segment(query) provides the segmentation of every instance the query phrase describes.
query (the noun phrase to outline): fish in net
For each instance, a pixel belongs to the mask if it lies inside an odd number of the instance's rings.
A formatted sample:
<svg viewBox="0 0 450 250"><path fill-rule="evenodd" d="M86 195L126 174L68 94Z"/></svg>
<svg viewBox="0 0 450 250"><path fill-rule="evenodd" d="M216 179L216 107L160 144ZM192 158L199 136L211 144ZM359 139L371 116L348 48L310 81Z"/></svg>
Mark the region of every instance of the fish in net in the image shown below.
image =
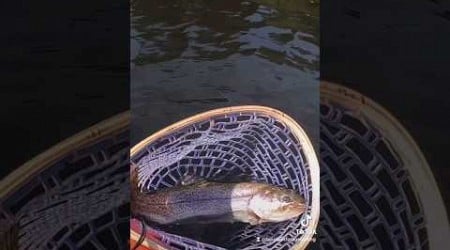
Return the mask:
<svg viewBox="0 0 450 250"><path fill-rule="evenodd" d="M318 163L310 141L300 126L291 118L277 110L258 106L240 106L210 111L194 116L168 127L144 140L133 148L131 154L131 163L137 165L138 175L138 184L141 191L154 191L179 185L184 175L194 175L211 181L226 182L248 181L266 183L295 190L303 196L307 205L306 211L298 218L279 223L272 223L253 226L241 223L205 225L169 226L158 228L160 237L168 249L303 249L312 238L318 218L319 186Z"/></svg>

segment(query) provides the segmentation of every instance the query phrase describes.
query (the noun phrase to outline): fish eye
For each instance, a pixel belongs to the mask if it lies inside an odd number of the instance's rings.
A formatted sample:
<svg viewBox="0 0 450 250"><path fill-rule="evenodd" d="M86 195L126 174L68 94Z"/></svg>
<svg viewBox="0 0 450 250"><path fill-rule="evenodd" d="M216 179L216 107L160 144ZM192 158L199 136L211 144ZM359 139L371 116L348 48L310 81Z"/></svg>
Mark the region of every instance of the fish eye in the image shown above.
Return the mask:
<svg viewBox="0 0 450 250"><path fill-rule="evenodd" d="M290 196L283 196L282 198L281 196L281 201L284 202L288 203L291 202L292 202L292 200Z"/></svg>

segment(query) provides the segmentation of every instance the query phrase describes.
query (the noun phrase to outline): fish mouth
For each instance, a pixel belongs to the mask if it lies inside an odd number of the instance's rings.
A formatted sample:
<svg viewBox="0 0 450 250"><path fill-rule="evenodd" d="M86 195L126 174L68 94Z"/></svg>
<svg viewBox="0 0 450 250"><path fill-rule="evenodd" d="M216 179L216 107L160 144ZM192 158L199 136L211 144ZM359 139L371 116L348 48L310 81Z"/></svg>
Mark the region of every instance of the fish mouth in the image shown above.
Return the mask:
<svg viewBox="0 0 450 250"><path fill-rule="evenodd" d="M284 221L292 219L299 217L305 212L306 208L304 204L300 203L292 203L285 207L280 211L279 212L278 216L274 216L274 217L278 217L275 221Z"/></svg>
<svg viewBox="0 0 450 250"><path fill-rule="evenodd" d="M299 216L304 213L306 209L306 205L302 203L292 203L288 208L289 211L293 214L295 214L295 217Z"/></svg>

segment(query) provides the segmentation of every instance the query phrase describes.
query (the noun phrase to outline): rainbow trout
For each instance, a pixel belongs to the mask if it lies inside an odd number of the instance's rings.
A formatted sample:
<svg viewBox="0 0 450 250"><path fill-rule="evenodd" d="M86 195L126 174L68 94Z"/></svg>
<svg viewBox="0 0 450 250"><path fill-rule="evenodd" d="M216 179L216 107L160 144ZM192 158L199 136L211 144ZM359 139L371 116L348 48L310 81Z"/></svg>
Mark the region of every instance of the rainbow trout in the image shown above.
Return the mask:
<svg viewBox="0 0 450 250"><path fill-rule="evenodd" d="M131 210L134 215L143 217L148 220L161 224L211 223L216 222L242 222L254 225L270 222L279 222L298 217L304 212L306 208L304 199L295 191L266 184L249 182L237 183L224 183L201 181L194 181L173 187L167 188L150 193L144 193L139 191L137 187L137 174L132 172L132 191Z"/></svg>

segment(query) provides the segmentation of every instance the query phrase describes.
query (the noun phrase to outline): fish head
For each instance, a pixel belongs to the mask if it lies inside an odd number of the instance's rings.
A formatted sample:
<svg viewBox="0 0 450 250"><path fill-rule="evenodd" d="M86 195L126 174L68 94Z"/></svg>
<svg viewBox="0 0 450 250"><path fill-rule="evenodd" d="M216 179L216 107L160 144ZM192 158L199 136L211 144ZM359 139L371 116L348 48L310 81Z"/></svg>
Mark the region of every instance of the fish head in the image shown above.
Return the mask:
<svg viewBox="0 0 450 250"><path fill-rule="evenodd" d="M249 209L263 221L268 222L279 222L288 220L294 218L298 217L305 212L306 208L306 204L304 198L298 193L294 190L278 187L268 186L261 189L254 195L250 201L249 205Z"/></svg>

